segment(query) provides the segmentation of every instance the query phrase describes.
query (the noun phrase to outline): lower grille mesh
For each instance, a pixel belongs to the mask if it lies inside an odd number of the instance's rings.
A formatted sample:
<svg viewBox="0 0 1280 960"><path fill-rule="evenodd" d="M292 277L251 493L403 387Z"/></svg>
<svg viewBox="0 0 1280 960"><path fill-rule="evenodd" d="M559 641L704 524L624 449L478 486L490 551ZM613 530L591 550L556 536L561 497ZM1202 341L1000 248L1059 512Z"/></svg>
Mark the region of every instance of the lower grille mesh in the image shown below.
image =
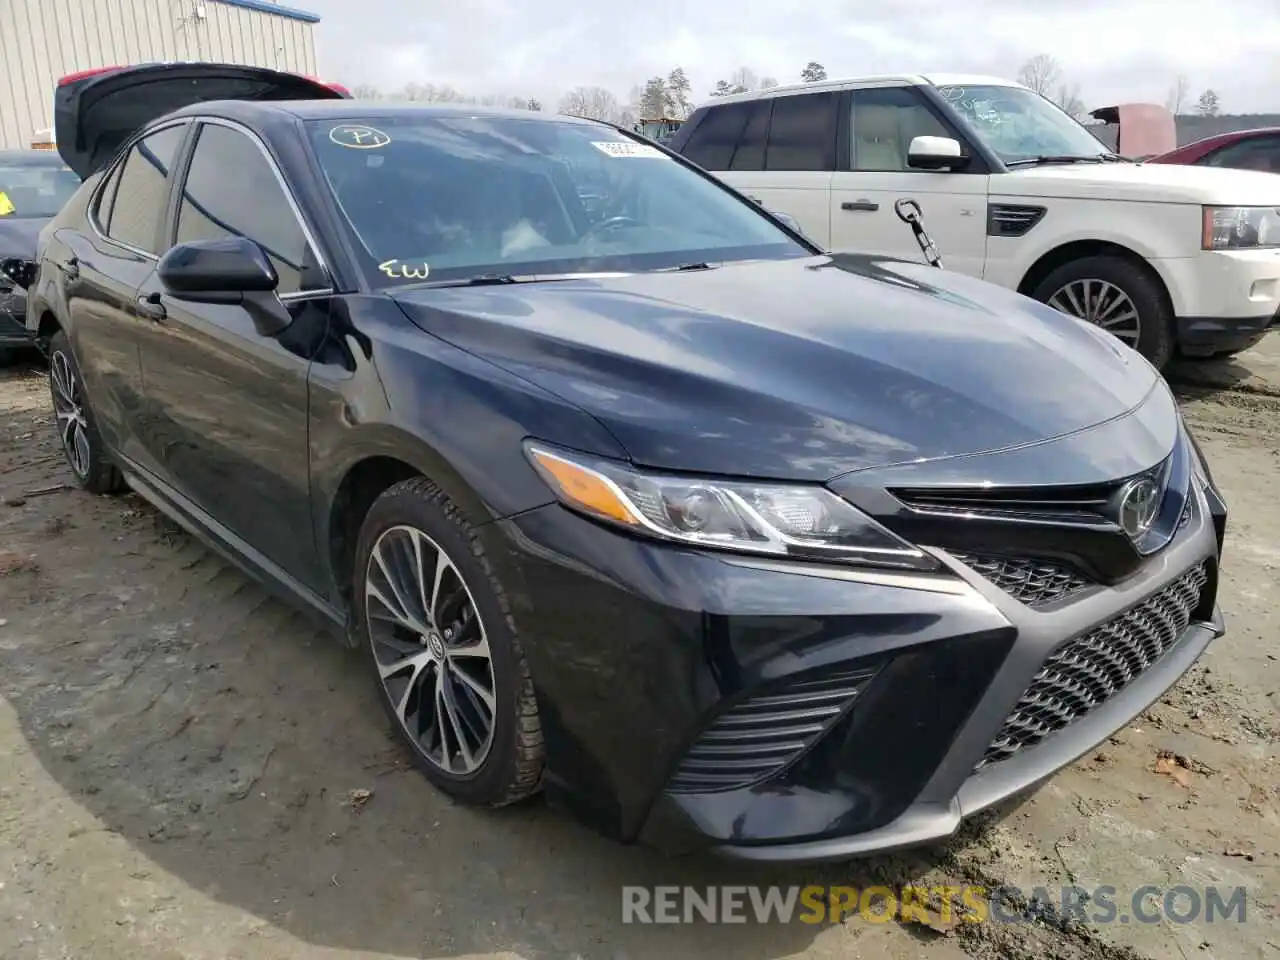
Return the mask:
<svg viewBox="0 0 1280 960"><path fill-rule="evenodd" d="M1014 558L953 553L958 560L1021 602L1034 607L1054 602L1088 588L1092 584L1083 575L1068 566L1054 561L1032 558Z"/></svg>
<svg viewBox="0 0 1280 960"><path fill-rule="evenodd" d="M1133 608L1066 643L1047 660L1013 710L976 769L1006 759L1062 729L1110 699L1161 658L1187 629L1209 576L1204 564L1193 568Z"/></svg>
<svg viewBox="0 0 1280 960"><path fill-rule="evenodd" d="M838 672L811 679L800 680L744 700L715 718L689 749L667 788L672 793L705 792L740 788L771 777L815 743L845 714L875 672L868 670Z"/></svg>

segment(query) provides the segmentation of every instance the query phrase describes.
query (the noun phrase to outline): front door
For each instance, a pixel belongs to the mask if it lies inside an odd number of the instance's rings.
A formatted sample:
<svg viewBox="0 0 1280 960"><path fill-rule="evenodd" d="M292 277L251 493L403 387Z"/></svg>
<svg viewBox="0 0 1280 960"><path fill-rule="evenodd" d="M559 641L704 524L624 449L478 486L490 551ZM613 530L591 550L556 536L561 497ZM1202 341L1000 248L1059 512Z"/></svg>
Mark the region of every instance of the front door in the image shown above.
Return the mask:
<svg viewBox="0 0 1280 960"><path fill-rule="evenodd" d="M311 520L308 433L308 373L312 354L323 338L328 320L328 290L311 243L264 147L247 130L207 121L200 126L176 207L175 241L179 243L240 235L256 242L268 253L280 278L278 293L293 315L293 325L276 338L258 334L251 314L240 305L195 303L168 296L155 277L140 292L157 305L155 331L143 345L142 366L148 402L164 425L153 437L163 480L242 542L307 587L318 590L322 582Z"/></svg>
<svg viewBox="0 0 1280 960"><path fill-rule="evenodd" d="M849 96L847 162L834 174L831 210L831 248L836 251L883 253L921 262L924 258L911 228L894 213L898 199L914 199L920 208L924 227L936 245L946 268L981 278L985 266L987 238L987 196L990 178L985 172L914 170L907 166L907 151L915 136L960 137L944 123L915 88L899 86L853 90Z"/></svg>

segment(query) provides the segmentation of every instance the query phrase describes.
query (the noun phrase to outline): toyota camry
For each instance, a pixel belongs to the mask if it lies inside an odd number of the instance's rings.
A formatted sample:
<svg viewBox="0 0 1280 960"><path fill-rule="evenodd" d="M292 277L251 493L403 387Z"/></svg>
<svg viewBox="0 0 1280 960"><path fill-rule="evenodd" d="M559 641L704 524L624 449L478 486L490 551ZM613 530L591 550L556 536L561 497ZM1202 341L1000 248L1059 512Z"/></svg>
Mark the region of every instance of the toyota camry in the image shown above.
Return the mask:
<svg viewBox="0 0 1280 960"><path fill-rule="evenodd" d="M1103 740L1161 696L1224 629L1216 602L1226 507L1164 381L1141 356L1101 329L982 281L887 257L829 256L780 219L669 151L606 123L529 112L355 102L314 81L255 68L211 64L141 66L75 78L57 91L57 147L84 184L42 235L29 289L27 323L49 352L52 403L65 456L81 487L101 494L131 488L359 649L395 730L431 783L460 802L497 807L539 792L620 840L766 860L824 860L945 839L970 815L1032 788Z"/></svg>

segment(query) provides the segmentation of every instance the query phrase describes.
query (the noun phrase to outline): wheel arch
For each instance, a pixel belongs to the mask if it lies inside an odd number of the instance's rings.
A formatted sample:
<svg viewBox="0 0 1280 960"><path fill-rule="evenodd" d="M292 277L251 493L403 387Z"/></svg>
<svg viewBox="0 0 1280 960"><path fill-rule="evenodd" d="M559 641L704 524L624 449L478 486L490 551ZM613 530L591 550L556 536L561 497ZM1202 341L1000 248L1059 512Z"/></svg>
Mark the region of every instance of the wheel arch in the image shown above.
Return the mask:
<svg viewBox="0 0 1280 960"><path fill-rule="evenodd" d="M471 484L442 456L425 442L395 427L380 426L368 429L358 442L344 444L346 455L341 465L324 472L333 479L321 488L315 513L319 543L326 552L336 598L349 613L351 598L350 591L356 547L361 527L369 510L380 495L395 484L413 477L424 477L437 485L474 525L481 525L495 519L495 514Z"/></svg>
<svg viewBox="0 0 1280 960"><path fill-rule="evenodd" d="M1172 296L1168 285L1161 273L1148 259L1129 247L1113 241L1093 239L1083 239L1062 244L1046 252L1029 267L1016 288L1018 293L1031 297L1034 291L1052 272L1069 263L1094 256L1111 256L1129 263L1142 271L1154 280L1165 307L1172 316L1174 309Z"/></svg>

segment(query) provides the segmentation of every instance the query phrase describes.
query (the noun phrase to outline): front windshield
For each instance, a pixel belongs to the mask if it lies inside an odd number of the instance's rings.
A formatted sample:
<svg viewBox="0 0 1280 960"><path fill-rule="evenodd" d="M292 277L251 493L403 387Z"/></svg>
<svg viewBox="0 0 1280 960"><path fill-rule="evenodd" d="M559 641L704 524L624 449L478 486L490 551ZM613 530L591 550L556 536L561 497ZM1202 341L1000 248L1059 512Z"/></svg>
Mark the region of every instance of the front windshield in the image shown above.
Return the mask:
<svg viewBox="0 0 1280 960"><path fill-rule="evenodd" d="M812 254L749 205L656 149L599 124L516 117L410 115L358 123L309 122L311 143L338 204L366 260L365 269L376 284L542 274L624 272L669 269L695 263L800 257Z"/></svg>
<svg viewBox="0 0 1280 960"><path fill-rule="evenodd" d="M56 215L80 186L80 180L71 169L59 163L50 163L43 158L31 160L0 156L0 218L50 218Z"/></svg>
<svg viewBox="0 0 1280 960"><path fill-rule="evenodd" d="M938 91L949 106L964 118L988 146L1006 163L1039 157L1071 157L1094 158L1109 154L1109 150L1083 126L1047 99L1026 88L989 85L941 86Z"/></svg>

